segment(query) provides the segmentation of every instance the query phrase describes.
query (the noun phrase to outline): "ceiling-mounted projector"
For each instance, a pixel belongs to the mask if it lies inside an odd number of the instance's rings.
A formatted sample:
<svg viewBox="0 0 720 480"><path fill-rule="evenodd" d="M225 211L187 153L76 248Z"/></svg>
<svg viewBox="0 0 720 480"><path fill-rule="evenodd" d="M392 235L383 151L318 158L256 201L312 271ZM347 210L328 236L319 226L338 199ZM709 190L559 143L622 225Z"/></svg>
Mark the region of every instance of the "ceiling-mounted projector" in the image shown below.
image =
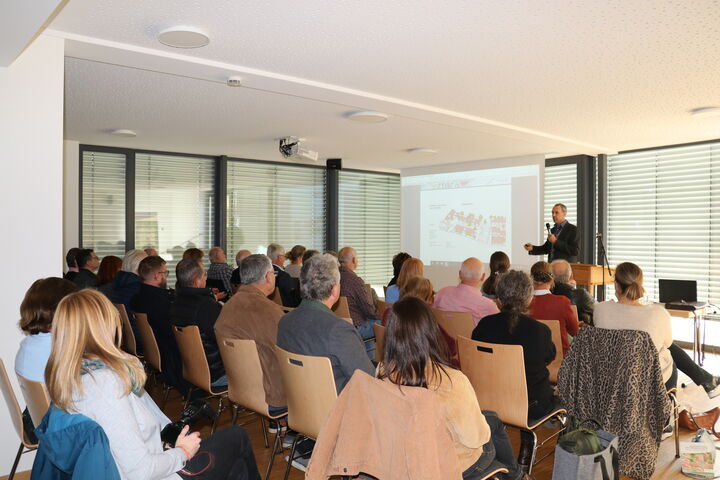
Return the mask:
<svg viewBox="0 0 720 480"><path fill-rule="evenodd" d="M300 139L296 137L284 137L279 140L279 150L283 157L288 158L295 158L309 160L315 162L318 160L318 152L303 148L301 145Z"/></svg>

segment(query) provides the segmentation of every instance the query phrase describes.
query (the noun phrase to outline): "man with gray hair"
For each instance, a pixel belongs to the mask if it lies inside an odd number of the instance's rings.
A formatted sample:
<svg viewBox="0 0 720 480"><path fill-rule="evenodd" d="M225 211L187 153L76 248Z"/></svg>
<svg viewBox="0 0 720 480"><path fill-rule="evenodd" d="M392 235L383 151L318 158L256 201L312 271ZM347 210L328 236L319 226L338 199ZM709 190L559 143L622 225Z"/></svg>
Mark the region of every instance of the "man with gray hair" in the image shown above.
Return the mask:
<svg viewBox="0 0 720 480"><path fill-rule="evenodd" d="M572 279L572 269L570 263L563 259L556 259L551 264L555 285L552 291L553 294L567 297L573 305L577 306L578 320L587 324L593 325L594 300L587 291L581 288L576 288L575 282Z"/></svg>
<svg viewBox="0 0 720 480"><path fill-rule="evenodd" d="M243 249L237 252L235 258L237 267L232 273L230 281L232 289L232 293L235 294L239 288L241 284L240 267L242 261L253 253L249 250Z"/></svg>
<svg viewBox="0 0 720 480"><path fill-rule="evenodd" d="M240 264L240 275L243 282L237 292L223 307L215 325L215 332L219 342L223 338L251 340L255 341L263 373L263 384L266 402L271 408L271 414L278 414L280 409L286 408L287 402L282 384L279 366L274 351L274 346L277 341L278 324L284 313L283 308L266 297L275 291L275 276L270 259L261 253L247 256Z"/></svg>
<svg viewBox="0 0 720 480"><path fill-rule="evenodd" d="M233 293L231 282L231 278L233 270L227 263L227 258L224 250L220 247L214 247L209 250L210 265L207 272L207 284L209 288L217 288L219 291L224 292L229 296Z"/></svg>
<svg viewBox="0 0 720 480"><path fill-rule="evenodd" d="M338 258L340 265L340 295L346 297L353 323L364 340L374 338L374 324L379 322L376 317L377 314L363 279L355 273L359 263L357 254L354 248L346 246L339 251ZM368 341L365 345L371 359L374 355L374 341Z"/></svg>
<svg viewBox="0 0 720 480"><path fill-rule="evenodd" d="M455 312L467 312L472 314L474 324L477 325L484 316L500 313L496 303L482 294L480 287L485 277L483 270L483 263L475 257L470 257L463 262L459 273L460 283L455 286L444 287L435 295L434 307L440 310Z"/></svg>
<svg viewBox="0 0 720 480"><path fill-rule="evenodd" d="M284 271L284 265L286 258L284 247L276 243L271 243L267 248L267 255L272 262L276 277L276 285L280 293L283 305L284 306L293 308L298 306L301 300L300 295L298 279L294 278Z"/></svg>
<svg viewBox="0 0 720 480"><path fill-rule="evenodd" d="M374 376L375 370L367 355L362 339L356 329L348 322L338 317L332 312L331 308L340 296L340 276L337 259L330 254L317 254L306 261L301 269L300 282L302 301L299 307L285 315L280 321L277 337L277 345L284 350L297 354L328 357L331 363L337 391L339 394L357 369Z"/></svg>

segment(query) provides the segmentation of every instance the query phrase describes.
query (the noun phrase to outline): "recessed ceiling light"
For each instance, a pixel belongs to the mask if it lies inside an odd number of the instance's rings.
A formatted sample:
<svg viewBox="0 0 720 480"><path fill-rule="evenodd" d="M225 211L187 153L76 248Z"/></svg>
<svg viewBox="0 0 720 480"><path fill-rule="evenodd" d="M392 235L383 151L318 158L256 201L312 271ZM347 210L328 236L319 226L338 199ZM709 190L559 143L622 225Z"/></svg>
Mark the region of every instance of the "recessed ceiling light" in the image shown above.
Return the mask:
<svg viewBox="0 0 720 480"><path fill-rule="evenodd" d="M384 122L388 119L388 115L381 112L373 111L357 111L346 114L346 118L353 121L364 123L379 123Z"/></svg>
<svg viewBox="0 0 720 480"><path fill-rule="evenodd" d="M414 148L411 148L407 149L408 154L409 153L416 154L434 154L438 153L438 150L430 148L418 147Z"/></svg>
<svg viewBox="0 0 720 480"><path fill-rule="evenodd" d="M117 129L110 131L110 134L117 136L131 138L129 137L134 137L137 135L136 132L128 129Z"/></svg>
<svg viewBox="0 0 720 480"><path fill-rule="evenodd" d="M201 31L193 27L181 26L177 26L168 28L160 32L157 39L163 44L171 47L188 49L191 48L197 48L205 46L209 43L209 37Z"/></svg>
<svg viewBox="0 0 720 480"><path fill-rule="evenodd" d="M700 107L692 109L688 112L693 116L698 117L707 117L720 115L720 107L716 106L707 106L703 107Z"/></svg>

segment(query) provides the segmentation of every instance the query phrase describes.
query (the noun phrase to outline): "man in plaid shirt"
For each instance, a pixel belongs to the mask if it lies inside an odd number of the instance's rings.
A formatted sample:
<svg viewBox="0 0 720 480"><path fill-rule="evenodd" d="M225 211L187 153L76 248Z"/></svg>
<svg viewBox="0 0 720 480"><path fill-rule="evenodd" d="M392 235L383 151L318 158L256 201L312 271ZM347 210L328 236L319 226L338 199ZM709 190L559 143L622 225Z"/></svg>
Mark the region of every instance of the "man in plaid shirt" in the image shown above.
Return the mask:
<svg viewBox="0 0 720 480"><path fill-rule="evenodd" d="M347 298L351 318L356 328L364 340L374 338L374 331L373 324L380 322L376 317L376 310L371 300L362 278L354 272L358 265L357 255L355 249L351 247L343 247L338 254L340 265L340 295ZM372 359L374 355L374 341L365 342L367 353Z"/></svg>
<svg viewBox="0 0 720 480"><path fill-rule="evenodd" d="M222 248L218 247L214 247L210 249L209 254L211 264L207 271L207 279L218 282L222 282L223 287L222 289L229 297L232 293L231 278L233 270L227 263L226 255Z"/></svg>

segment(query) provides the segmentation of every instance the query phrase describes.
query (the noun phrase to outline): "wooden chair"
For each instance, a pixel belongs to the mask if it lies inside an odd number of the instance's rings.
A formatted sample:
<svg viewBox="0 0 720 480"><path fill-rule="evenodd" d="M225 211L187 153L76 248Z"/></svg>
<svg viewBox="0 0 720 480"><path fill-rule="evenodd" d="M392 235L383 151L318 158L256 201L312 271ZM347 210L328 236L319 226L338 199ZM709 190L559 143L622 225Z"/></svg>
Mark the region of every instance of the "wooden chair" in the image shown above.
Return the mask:
<svg viewBox="0 0 720 480"><path fill-rule="evenodd" d="M460 336L471 338L475 326L472 315L467 312L452 312L444 311L432 308L439 325L444 329L446 333L456 339Z"/></svg>
<svg viewBox="0 0 720 480"><path fill-rule="evenodd" d="M223 398L227 396L227 389L215 390L211 385L211 375L198 327L194 325L185 327L175 326L172 327L177 343L182 361L183 371L183 378L193 385L187 395L185 406L186 408L191 397L192 389L199 388L209 394L210 396L218 398L218 407L217 412L212 424L211 433L214 433L218 418L224 409L223 404Z"/></svg>
<svg viewBox="0 0 720 480"><path fill-rule="evenodd" d="M547 367L549 374L550 383L557 384L558 373L564 357L561 337L560 322L557 320L537 320L550 328L552 341L556 350L556 354L555 358Z"/></svg>
<svg viewBox="0 0 720 480"><path fill-rule="evenodd" d="M375 342L376 340L374 355L374 359L376 363L382 362L384 349L385 333L385 326L378 324L373 325L375 336Z"/></svg>
<svg viewBox="0 0 720 480"><path fill-rule="evenodd" d="M236 424L238 409L238 405L250 410L259 416L261 421L265 447L268 448L268 442L266 424L266 419L277 420L284 417L286 413L273 416L269 412L269 406L266 402L263 381L264 376L255 340L228 339L218 336L217 340L228 378L228 398L233 404L233 417L232 424ZM278 428L275 434L273 449L268 462L265 479L269 478L277 449L280 444L280 429Z"/></svg>
<svg viewBox="0 0 720 480"><path fill-rule="evenodd" d="M333 305L332 310L338 317L345 318L351 318L347 297L341 296L335 304Z"/></svg>
<svg viewBox="0 0 720 480"><path fill-rule="evenodd" d="M44 383L30 380L16 373L22 394L34 426L39 426L48 410L50 405L50 398Z"/></svg>
<svg viewBox="0 0 720 480"><path fill-rule="evenodd" d="M158 345L154 333L145 313L135 313L136 326L144 349L144 358L146 362L146 366L150 366L154 370L156 374L162 374L162 369L161 358ZM164 408L168 398L171 386L166 384L163 387L163 399L161 409Z"/></svg>
<svg viewBox="0 0 720 480"><path fill-rule="evenodd" d="M559 431L544 440L538 445L535 429L549 419L557 416L564 426L566 409L558 408L554 409L542 418L529 420L528 415L528 396L523 357L523 347L519 345L504 345L479 342L460 336L458 340L459 355L463 373L468 377L475 390L479 403L483 409L495 411L504 423L531 433L533 437L533 451L529 468L546 457L535 461L537 449L553 437L559 435Z"/></svg>
<svg viewBox="0 0 720 480"><path fill-rule="evenodd" d="M122 343L121 348L128 353L135 356L140 357L137 352L137 345L135 337L125 306L122 304L113 303L119 312L122 326Z"/></svg>
<svg viewBox="0 0 720 480"><path fill-rule="evenodd" d="M268 297L268 298L282 307L283 306L282 299L279 289L276 287L273 293L271 293Z"/></svg>
<svg viewBox="0 0 720 480"><path fill-rule="evenodd" d="M20 441L20 445L7 480L13 480L21 455L37 449L37 444L32 442L28 439L24 429L23 420L23 415L19 405L5 368L4 363L0 358L0 386L13 426Z"/></svg>
<svg viewBox="0 0 720 480"><path fill-rule="evenodd" d="M326 357L321 357L293 354L275 346L275 351L279 364L283 383L288 403L288 427L298 432L293 443L283 479L287 480L292 462L295 458L295 452L298 440L302 437L316 439L325 421L337 398L337 392L330 360Z"/></svg>
<svg viewBox="0 0 720 480"><path fill-rule="evenodd" d="M386 310L392 308L392 303L387 302L379 300L378 301L376 306L377 312L376 310L377 318L381 320L382 320L383 316L384 315Z"/></svg>
<svg viewBox="0 0 720 480"><path fill-rule="evenodd" d="M680 409L679 404L677 398L677 387L673 387L667 392L672 404L673 428L674 441L675 445L675 458L680 458L679 431L679 417Z"/></svg>

